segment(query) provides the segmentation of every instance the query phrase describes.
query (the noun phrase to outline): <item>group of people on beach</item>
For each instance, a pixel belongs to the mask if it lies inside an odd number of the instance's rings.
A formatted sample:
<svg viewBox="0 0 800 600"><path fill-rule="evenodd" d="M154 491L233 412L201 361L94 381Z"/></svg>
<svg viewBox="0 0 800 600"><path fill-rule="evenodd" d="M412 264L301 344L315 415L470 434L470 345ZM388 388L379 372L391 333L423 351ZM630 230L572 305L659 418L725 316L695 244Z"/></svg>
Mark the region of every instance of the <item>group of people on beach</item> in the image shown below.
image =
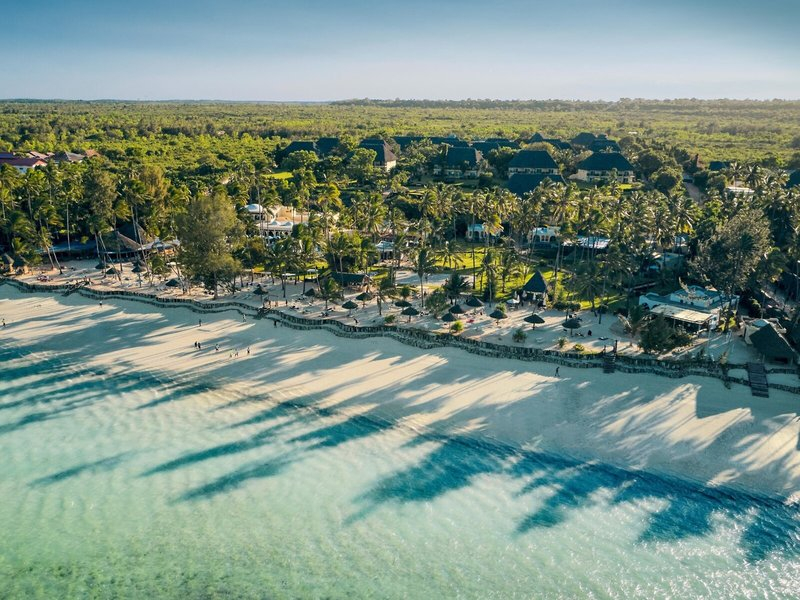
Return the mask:
<svg viewBox="0 0 800 600"><path fill-rule="evenodd" d="M202 345L199 341L195 341L193 345L196 350L202 350ZM230 352L230 358L237 357L239 356L239 350L237 349ZM216 343L214 347L215 349L215 353L218 353L220 349L219 343ZM251 352L249 345L246 349L246 354L250 356Z"/></svg>

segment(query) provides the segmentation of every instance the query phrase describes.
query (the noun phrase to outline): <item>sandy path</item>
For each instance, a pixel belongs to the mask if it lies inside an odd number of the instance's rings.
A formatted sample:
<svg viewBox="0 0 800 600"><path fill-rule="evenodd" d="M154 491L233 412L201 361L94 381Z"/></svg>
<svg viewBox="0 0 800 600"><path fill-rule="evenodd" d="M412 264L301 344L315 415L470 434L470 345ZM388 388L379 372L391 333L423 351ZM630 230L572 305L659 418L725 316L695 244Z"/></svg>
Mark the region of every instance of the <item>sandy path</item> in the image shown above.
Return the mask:
<svg viewBox="0 0 800 600"><path fill-rule="evenodd" d="M675 475L712 484L729 484L759 492L789 496L800 492L798 397L771 389L770 399L755 399L743 385L726 389L720 381L708 378L671 379L561 367L558 379L552 365L484 358L450 348L424 352L387 339L349 340L321 331L302 332L272 325L271 321L242 321L236 313L205 315L199 328L197 314L181 308L158 311L141 303L113 300L100 305L76 295L70 297L22 294L6 286L0 289L0 314L9 324L0 333L0 344L38 350L114 370L143 369L182 379L200 377L214 384L232 400L243 394L312 403L319 408L334 408L344 415L363 414L397 425L424 427L446 434L476 433L502 442L625 467ZM193 347L196 340L204 347L199 351Z"/></svg>

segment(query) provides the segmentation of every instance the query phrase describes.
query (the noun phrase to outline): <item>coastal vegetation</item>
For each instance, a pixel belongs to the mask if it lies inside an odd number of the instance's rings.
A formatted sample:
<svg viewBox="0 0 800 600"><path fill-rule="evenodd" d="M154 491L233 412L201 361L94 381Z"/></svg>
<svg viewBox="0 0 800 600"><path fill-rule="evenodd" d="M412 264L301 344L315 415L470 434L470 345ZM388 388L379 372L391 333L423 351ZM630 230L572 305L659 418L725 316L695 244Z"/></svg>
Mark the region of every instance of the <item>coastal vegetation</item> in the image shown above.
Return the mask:
<svg viewBox="0 0 800 600"><path fill-rule="evenodd" d="M394 272L402 266L415 272L420 307L438 315L459 296L469 292L487 302L510 298L538 270L549 283L552 305L560 310L628 311L636 289L668 290L691 281L755 299L764 285L777 280L782 272L794 273L800 254L800 187L789 187L785 169L797 163L798 102L621 101L617 103L479 102L444 103L355 101L320 105L6 102L0 105L0 150L41 153L64 151L85 153L85 161L54 161L21 173L7 164L0 165L0 246L19 264L44 263L58 269L57 244L93 242L101 265L121 254L120 228L164 241L179 240L176 272L218 293L221 286L236 290L236 278L255 271L269 272L285 285L286 273L315 281L325 302L341 296L329 273L368 273L370 301L382 304L413 293L394 284ZM423 138L400 149L392 133L506 135L528 149L548 151L566 182L545 181L523 194L512 193L506 182L509 160L517 151L507 147L488 151L481 177L453 180L432 175L445 146ZM591 183L573 180L586 151L527 139L539 129L567 137L585 129L615 134L636 175L634 183L620 183L613 177ZM289 236L265 237L245 207L288 207L297 215ZM288 137L338 135L330 152L287 151ZM380 168L375 147L358 142L370 135L398 154L395 168ZM140 257L151 274L167 272L164 257L153 251ZM531 233L539 226L558 232L557 244L535 244ZM425 282L434 273L450 274L443 289L429 289ZM726 159L718 169L708 168L711 159ZM378 251L381 240L390 244L391 252ZM682 256L680 261L667 263L669 253ZM663 338L653 324L652 339ZM600 249L592 239L609 242ZM736 131L723 124L739 122Z"/></svg>

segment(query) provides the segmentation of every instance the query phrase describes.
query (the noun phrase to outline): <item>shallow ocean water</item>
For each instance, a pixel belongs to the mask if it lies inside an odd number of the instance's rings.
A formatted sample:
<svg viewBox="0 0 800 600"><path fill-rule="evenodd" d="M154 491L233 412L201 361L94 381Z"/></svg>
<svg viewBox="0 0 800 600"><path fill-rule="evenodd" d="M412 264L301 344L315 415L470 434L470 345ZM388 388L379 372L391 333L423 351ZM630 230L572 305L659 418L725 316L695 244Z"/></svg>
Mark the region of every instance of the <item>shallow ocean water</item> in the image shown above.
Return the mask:
<svg viewBox="0 0 800 600"><path fill-rule="evenodd" d="M586 598L787 598L800 596L800 519L797 508L756 496L701 487L690 483L481 443L476 439L423 434L377 418L355 417L274 400L267 389L246 398L231 397L203 382L173 382L136 370L117 377L35 352L4 347L0 355L0 598L315 598L436 598Z"/></svg>

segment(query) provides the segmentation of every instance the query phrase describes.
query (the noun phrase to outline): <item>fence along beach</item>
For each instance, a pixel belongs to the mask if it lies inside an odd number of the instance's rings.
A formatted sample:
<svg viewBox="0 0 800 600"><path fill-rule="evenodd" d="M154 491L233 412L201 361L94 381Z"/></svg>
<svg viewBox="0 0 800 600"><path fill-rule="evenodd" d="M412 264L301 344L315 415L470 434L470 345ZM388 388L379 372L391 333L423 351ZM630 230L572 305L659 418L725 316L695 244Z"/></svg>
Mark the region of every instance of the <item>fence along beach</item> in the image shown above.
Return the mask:
<svg viewBox="0 0 800 600"><path fill-rule="evenodd" d="M714 486L730 486L760 494L789 498L800 489L798 396L776 388L768 399L751 397L749 388L735 384L728 388L718 378L689 374L677 379L636 372L607 374L567 358L542 355L533 360L507 360L480 346L469 353L460 348L430 344L427 337L419 336L419 344L410 345L407 331L402 342L389 334L363 340L342 338L378 334L340 325L341 331L270 314L291 326L275 328L263 319L241 319L241 314L255 315L253 307L225 302L205 310L181 302L149 304L124 298L120 293L105 295L102 308L95 298L21 290L10 284L1 286L2 315L10 325L3 332L3 344L19 348L34 347L53 356L78 354L86 364L114 370L129 368L160 373L167 377L216 381L234 394L261 394L286 401L312 398L317 408L353 415L366 411L397 424L445 435L465 434L488 441L610 464L621 468L667 474Z"/></svg>

